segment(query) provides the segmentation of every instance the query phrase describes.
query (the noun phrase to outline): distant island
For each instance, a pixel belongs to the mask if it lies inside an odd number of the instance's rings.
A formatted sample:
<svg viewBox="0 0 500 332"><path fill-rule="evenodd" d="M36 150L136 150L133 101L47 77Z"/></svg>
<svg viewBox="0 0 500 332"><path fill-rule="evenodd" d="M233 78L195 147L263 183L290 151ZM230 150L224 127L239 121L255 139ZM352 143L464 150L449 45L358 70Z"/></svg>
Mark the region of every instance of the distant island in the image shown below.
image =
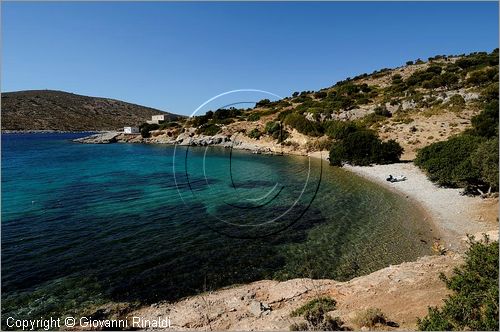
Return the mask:
<svg viewBox="0 0 500 332"><path fill-rule="evenodd" d="M121 127L140 124L151 118L152 115L165 115L167 119L172 120L180 118L181 116L156 109L113 99L79 95L62 91L46 90L31 90L27 91L9 92L2 93L1 103L2 117L2 131L7 130L28 131L43 130L66 131L96 131L115 130Z"/></svg>

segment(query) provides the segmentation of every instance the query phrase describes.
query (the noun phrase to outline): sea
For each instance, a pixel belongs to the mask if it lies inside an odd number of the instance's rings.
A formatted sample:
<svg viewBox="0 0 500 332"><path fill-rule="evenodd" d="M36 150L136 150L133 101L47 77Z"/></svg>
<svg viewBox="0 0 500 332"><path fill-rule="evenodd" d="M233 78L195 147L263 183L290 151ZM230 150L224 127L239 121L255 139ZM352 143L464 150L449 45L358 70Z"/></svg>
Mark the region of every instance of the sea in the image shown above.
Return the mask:
<svg viewBox="0 0 500 332"><path fill-rule="evenodd" d="M145 305L161 301L170 301L231 285L265 279L326 278L344 281L389 266L430 254L434 232L423 211L413 202L402 196L319 159L296 156L262 155L228 148L144 144L79 144L71 140L88 134L76 133L13 133L1 135L1 241L2 327L7 316L21 319L75 315L107 303L122 302Z"/></svg>

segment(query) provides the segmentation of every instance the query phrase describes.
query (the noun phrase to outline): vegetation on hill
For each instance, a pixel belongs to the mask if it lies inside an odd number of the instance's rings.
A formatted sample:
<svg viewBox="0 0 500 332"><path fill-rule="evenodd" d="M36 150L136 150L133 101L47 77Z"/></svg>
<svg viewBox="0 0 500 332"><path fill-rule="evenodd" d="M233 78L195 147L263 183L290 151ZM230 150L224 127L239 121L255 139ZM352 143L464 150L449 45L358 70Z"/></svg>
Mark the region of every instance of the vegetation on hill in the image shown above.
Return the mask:
<svg viewBox="0 0 500 332"><path fill-rule="evenodd" d="M112 99L84 96L60 91L44 90L34 90L32 91L23 91L2 93L1 103L2 113L2 130L55 130L74 131L115 130L128 126L136 126L150 119L152 115L165 114L171 120L181 117L170 113L165 113L155 109Z"/></svg>
<svg viewBox="0 0 500 332"><path fill-rule="evenodd" d="M429 308L428 315L417 322L420 330L434 331L451 330L499 331L499 252L498 241L489 242L487 238L482 242L477 242L470 238L470 247L466 254L466 259L464 265L455 269L453 277L448 278L442 274L441 278L453 293L444 301L444 306L440 309L433 307Z"/></svg>

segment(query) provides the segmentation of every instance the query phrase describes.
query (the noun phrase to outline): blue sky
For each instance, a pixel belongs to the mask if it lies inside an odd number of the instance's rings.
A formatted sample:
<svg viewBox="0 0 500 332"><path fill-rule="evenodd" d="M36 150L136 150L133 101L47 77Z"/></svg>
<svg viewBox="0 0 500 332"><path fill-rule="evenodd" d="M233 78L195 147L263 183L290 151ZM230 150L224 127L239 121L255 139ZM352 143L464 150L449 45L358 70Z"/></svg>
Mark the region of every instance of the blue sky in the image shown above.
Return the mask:
<svg viewBox="0 0 500 332"><path fill-rule="evenodd" d="M249 88L266 90L281 96L289 96L293 91L314 90L332 85L339 80L385 67L395 67L417 58L425 59L436 54L458 54L476 51L491 51L498 46L498 2L476 3L410 3L341 3L337 2L325 3L118 3L42 3L2 2L2 91L37 89L55 89L87 95L109 97L183 114L190 114L201 104L215 95L229 90Z"/></svg>

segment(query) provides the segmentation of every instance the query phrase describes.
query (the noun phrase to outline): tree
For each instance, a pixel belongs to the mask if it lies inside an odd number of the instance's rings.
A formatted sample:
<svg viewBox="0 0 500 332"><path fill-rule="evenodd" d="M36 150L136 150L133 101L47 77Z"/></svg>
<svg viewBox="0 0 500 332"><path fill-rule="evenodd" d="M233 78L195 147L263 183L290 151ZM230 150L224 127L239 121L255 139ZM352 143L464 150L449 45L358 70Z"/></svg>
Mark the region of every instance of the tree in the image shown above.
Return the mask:
<svg viewBox="0 0 500 332"><path fill-rule="evenodd" d="M479 170L472 164L471 159L472 154L484 140L483 138L470 135L461 135L453 137L446 141L438 142L432 144L418 151L415 161L416 165L426 170L431 181L436 182L440 185L450 187L463 187L469 185L477 185L479 181Z"/></svg>
<svg viewBox="0 0 500 332"><path fill-rule="evenodd" d="M272 102L268 99L263 99L261 100L256 103L256 107L263 107L270 106L268 105Z"/></svg>
<svg viewBox="0 0 500 332"><path fill-rule="evenodd" d="M385 164L399 161L399 159L403 151L402 147L397 142L393 140L386 142L382 142L374 132L364 129L362 129L348 134L345 138L333 144L330 153L330 164L336 166L340 166L345 162L355 165L361 165L363 166L375 163Z"/></svg>

